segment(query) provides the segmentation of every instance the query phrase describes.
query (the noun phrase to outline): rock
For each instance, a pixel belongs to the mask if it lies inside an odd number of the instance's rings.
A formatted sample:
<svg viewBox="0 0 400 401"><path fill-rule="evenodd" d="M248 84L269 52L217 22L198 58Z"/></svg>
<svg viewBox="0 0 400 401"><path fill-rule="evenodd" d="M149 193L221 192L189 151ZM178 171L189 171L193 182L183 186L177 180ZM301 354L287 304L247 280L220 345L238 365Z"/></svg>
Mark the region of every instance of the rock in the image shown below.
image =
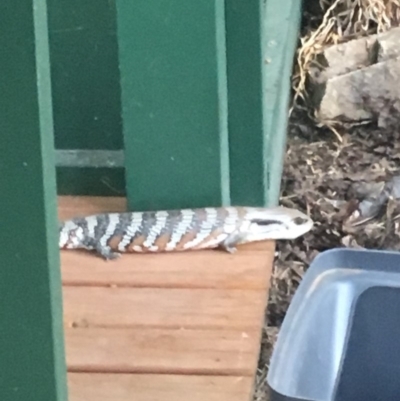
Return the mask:
<svg viewBox="0 0 400 401"><path fill-rule="evenodd" d="M331 78L345 74L374 64L376 60L377 47L376 36L369 36L371 37L362 38L330 47L325 50L318 60L318 64L327 66L327 68L321 71L317 81L321 83Z"/></svg>
<svg viewBox="0 0 400 401"><path fill-rule="evenodd" d="M392 107L395 107L400 101L400 57L399 57L339 76L327 80L324 93L321 100L318 112L318 118L322 121L338 120L344 122L362 122L368 120L378 119L382 113L382 119L389 118Z"/></svg>
<svg viewBox="0 0 400 401"><path fill-rule="evenodd" d="M395 121L400 121L400 28L395 28L385 33L355 40L328 48L319 58L310 73L310 80L317 117L321 123L338 122L358 123L372 121L377 121L380 127L385 127Z"/></svg>
<svg viewBox="0 0 400 401"><path fill-rule="evenodd" d="M377 36L377 48L378 46L377 62L382 62L394 58L400 57L400 28L395 28Z"/></svg>

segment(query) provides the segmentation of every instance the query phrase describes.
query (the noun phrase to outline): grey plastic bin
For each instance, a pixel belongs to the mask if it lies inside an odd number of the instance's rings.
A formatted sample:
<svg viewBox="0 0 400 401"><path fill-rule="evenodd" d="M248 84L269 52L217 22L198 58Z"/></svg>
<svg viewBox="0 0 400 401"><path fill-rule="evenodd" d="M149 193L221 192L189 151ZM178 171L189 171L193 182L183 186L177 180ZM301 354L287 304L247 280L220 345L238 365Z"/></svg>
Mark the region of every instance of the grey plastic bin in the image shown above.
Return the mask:
<svg viewBox="0 0 400 401"><path fill-rule="evenodd" d="M271 391L271 401L381 401L400 401L400 253L396 252L368 250L336 249L321 253L310 266L292 301L285 318L272 357L267 381Z"/></svg>

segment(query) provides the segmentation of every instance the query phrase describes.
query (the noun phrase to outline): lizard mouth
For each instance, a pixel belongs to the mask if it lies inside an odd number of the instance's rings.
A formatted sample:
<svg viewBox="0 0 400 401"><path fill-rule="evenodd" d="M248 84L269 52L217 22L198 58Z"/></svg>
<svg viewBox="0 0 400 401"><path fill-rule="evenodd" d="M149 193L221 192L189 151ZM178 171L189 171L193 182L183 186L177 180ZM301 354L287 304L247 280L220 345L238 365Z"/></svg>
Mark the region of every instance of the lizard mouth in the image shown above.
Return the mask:
<svg viewBox="0 0 400 401"><path fill-rule="evenodd" d="M270 219L255 219L251 220L251 223L256 224L259 226L279 225L284 225L284 223L282 221Z"/></svg>

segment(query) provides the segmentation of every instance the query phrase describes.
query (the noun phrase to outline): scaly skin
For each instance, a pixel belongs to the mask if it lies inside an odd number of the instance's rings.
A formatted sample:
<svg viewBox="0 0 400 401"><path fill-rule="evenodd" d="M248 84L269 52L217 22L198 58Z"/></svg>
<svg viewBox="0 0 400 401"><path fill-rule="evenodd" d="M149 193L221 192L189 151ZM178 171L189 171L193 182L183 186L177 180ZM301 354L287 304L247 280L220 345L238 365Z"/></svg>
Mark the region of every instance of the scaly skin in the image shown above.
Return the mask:
<svg viewBox="0 0 400 401"><path fill-rule="evenodd" d="M270 208L240 207L221 207L219 208L207 208L141 212L107 213L72 219L61 223L59 245L61 249L81 249L94 250L106 260L118 258L122 253L143 252L161 252L180 251L221 247L231 253L236 251L236 245L243 243L265 240L294 239L310 230L313 225L312 220L306 215L297 210L280 207Z"/></svg>

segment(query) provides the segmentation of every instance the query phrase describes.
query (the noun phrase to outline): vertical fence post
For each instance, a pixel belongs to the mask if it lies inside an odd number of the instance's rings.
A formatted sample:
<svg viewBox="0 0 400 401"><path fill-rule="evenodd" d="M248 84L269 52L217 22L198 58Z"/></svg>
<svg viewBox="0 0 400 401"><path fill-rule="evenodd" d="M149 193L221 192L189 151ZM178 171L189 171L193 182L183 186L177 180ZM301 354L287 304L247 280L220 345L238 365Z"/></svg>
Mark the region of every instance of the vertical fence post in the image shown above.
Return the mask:
<svg viewBox="0 0 400 401"><path fill-rule="evenodd" d="M197 1L167 0L158 1L138 0L117 0L117 24L121 81L123 127L125 146L126 184L130 209L157 209L162 208L216 206L229 203L229 167L227 115L225 31L224 0Z"/></svg>
<svg viewBox="0 0 400 401"><path fill-rule="evenodd" d="M280 188L286 148L286 137L289 115L289 106L291 94L291 79L301 18L302 1L283 0L279 1L266 1L263 12L264 18L263 31L263 80L264 122L266 163L264 167L266 187L266 199L269 205L279 203Z"/></svg>
<svg viewBox="0 0 400 401"><path fill-rule="evenodd" d="M263 206L266 202L266 184L264 174L264 168L266 160L263 124L264 113L263 106L262 59L262 13L264 0L253 0L249 1L237 0L226 0L227 71L228 83L228 97L230 169L231 197L232 203L253 206Z"/></svg>
<svg viewBox="0 0 400 401"><path fill-rule="evenodd" d="M0 24L1 28L0 43L2 54L0 61L0 130L1 134L0 149L0 334L0 399L10 401L63 401L67 399L61 300L61 284L57 244L56 191L54 164L53 130L47 29L46 0L0 2Z"/></svg>
<svg viewBox="0 0 400 401"><path fill-rule="evenodd" d="M290 81L300 19L301 1L283 0L226 0L228 95L231 197L232 203L259 206L272 206L278 203L286 145L286 133L288 117L288 107L290 96Z"/></svg>
<svg viewBox="0 0 400 401"><path fill-rule="evenodd" d="M153 2L142 0L117 0L117 24L121 80L123 128L125 143L126 182L130 208L142 209L229 204L258 206L278 204L283 161L285 155L291 70L300 17L301 1L278 0L218 0L203 2L184 2L176 0Z"/></svg>
<svg viewBox="0 0 400 401"><path fill-rule="evenodd" d="M61 152L81 151L86 152L103 150L120 151L123 147L123 141L121 123L120 86L118 64L118 51L116 31L116 18L115 1L103 0L47 0L52 81L53 113L56 149ZM112 168L91 165L81 166L64 164L57 166L57 187L59 195L105 195L121 196L125 193L124 171L122 167ZM79 155L73 159L83 162L86 158Z"/></svg>

